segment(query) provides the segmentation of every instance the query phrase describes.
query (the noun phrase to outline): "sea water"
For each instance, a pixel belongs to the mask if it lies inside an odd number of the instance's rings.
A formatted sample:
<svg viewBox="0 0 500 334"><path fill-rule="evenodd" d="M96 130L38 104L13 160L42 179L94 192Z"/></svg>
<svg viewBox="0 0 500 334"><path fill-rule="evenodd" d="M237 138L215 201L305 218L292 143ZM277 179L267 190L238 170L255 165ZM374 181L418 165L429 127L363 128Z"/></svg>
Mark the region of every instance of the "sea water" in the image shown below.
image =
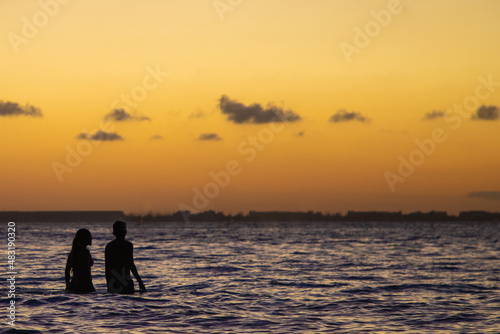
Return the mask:
<svg viewBox="0 0 500 334"><path fill-rule="evenodd" d="M134 243L135 263L147 287L147 293L130 295L107 294L104 273L104 247L113 237L110 223L16 223L16 313L15 330L24 333L500 333L500 223L337 223L128 223L128 239ZM81 295L65 292L64 268L74 235L79 228L89 228L94 242L89 248L95 262L92 271L96 293ZM8 305L7 222L0 232L4 243L2 274L2 298L4 307ZM2 333L15 332L7 319L8 310L2 306Z"/></svg>

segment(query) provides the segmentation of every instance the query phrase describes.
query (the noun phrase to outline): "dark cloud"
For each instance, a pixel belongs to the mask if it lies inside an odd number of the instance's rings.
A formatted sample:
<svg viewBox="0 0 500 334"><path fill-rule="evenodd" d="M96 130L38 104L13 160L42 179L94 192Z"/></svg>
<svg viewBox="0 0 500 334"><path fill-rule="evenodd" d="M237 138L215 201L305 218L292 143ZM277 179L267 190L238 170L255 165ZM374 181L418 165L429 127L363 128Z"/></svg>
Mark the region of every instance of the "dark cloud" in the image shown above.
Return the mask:
<svg viewBox="0 0 500 334"><path fill-rule="evenodd" d="M218 141L223 139L218 135L219 134L214 133L204 133L199 136L198 140L203 141Z"/></svg>
<svg viewBox="0 0 500 334"><path fill-rule="evenodd" d="M114 109L109 113L105 116L105 120L108 121L118 121L116 122L125 121L151 121L150 117L144 116L137 116L129 114L128 112L123 109Z"/></svg>
<svg viewBox="0 0 500 334"><path fill-rule="evenodd" d="M361 113L357 112L349 112L344 109L342 109L337 111L334 115L333 114L329 120L329 121L335 123L343 122L356 121L364 123L370 123L371 121L372 120L362 115Z"/></svg>
<svg viewBox="0 0 500 334"><path fill-rule="evenodd" d="M472 116L472 119L477 120L498 120L499 118L499 108L496 106L487 106L483 105L477 110L475 115Z"/></svg>
<svg viewBox="0 0 500 334"><path fill-rule="evenodd" d="M150 138L153 140L159 140L164 138L160 135L155 135Z"/></svg>
<svg viewBox="0 0 500 334"><path fill-rule="evenodd" d="M434 110L431 112L426 113L423 119L424 120L433 120L443 118L446 114L446 112L442 111Z"/></svg>
<svg viewBox="0 0 500 334"><path fill-rule="evenodd" d="M97 141L119 141L124 140L120 135L114 132L107 132L99 130L96 133L92 134L87 133L83 133L79 134L77 138L79 139L83 139Z"/></svg>
<svg viewBox="0 0 500 334"><path fill-rule="evenodd" d="M472 192L468 193L467 197L473 198L477 198L495 200L500 200L500 191L480 191L478 192Z"/></svg>
<svg viewBox="0 0 500 334"><path fill-rule="evenodd" d="M39 117L43 117L40 109L36 107L27 104L26 106L21 106L17 103L13 102L6 102L0 101L0 116L24 116Z"/></svg>
<svg viewBox="0 0 500 334"><path fill-rule="evenodd" d="M253 124L260 124L278 122L295 122L301 120L301 117L292 111L285 111L281 108L271 105L264 109L260 104L255 103L251 105L247 106L241 103L231 99L224 94L219 101L219 107L223 114L228 115L228 120L238 124L250 123Z"/></svg>

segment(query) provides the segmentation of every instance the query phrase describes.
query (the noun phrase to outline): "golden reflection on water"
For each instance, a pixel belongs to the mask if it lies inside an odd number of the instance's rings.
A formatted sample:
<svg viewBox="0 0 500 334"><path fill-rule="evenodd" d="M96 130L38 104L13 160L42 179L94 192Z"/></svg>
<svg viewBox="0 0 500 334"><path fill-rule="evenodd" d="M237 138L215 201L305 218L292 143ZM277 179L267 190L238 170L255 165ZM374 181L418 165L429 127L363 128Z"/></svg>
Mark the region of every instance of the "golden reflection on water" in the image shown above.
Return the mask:
<svg viewBox="0 0 500 334"><path fill-rule="evenodd" d="M200 224L192 226L180 224L130 224L128 237L135 245L134 255L138 269L148 289L148 293L125 296L107 294L104 273L104 246L112 239L111 224L19 224L17 263L19 269L18 300L19 323L22 328L42 333L52 329L65 333L147 333L162 332L191 333L248 333L261 332L280 333L299 332L310 333L333 332L343 333L404 331L410 333L449 331L500 332L498 320L500 251L499 230L495 224L471 225L425 225L323 224L290 227L278 226L271 227L222 224ZM75 231L82 227L88 228L93 234L93 244L89 249L95 261L92 272L96 294L77 295L64 292L64 267Z"/></svg>

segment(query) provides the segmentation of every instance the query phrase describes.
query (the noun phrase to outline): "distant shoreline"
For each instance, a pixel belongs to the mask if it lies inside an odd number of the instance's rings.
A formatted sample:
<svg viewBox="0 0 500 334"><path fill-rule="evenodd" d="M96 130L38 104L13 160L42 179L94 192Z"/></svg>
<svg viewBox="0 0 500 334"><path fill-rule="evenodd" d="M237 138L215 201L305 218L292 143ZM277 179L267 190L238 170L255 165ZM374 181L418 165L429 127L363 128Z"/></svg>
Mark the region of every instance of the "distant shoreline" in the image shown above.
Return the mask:
<svg viewBox="0 0 500 334"><path fill-rule="evenodd" d="M180 211L170 214L126 214L122 211L0 211L0 221L29 222L50 222L54 223L73 222L110 222L118 220L123 220L133 222L456 222L481 221L500 222L500 212L474 211L464 211L456 215L450 215L446 212L439 211L421 212L414 212L405 214L401 212L365 211L350 211L346 214L327 214L312 211L302 212L269 211L265 212L251 211L247 214L241 213L234 215L213 211L206 211L198 213L193 213L186 211Z"/></svg>

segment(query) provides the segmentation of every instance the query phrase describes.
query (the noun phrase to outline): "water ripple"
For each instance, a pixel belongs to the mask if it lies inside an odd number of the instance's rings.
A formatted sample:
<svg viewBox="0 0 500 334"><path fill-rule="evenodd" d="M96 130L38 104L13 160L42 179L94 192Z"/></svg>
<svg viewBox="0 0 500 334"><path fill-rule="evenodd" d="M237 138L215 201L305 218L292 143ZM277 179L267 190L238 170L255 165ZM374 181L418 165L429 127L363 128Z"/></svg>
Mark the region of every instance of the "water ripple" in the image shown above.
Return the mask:
<svg viewBox="0 0 500 334"><path fill-rule="evenodd" d="M147 293L122 296L107 293L104 275L104 247L110 239L109 226L96 224L85 225L93 232L94 244L89 248L94 259L93 277L97 293L78 295L64 292L64 266L74 233L82 224L49 225L45 224L19 224L21 252L16 260L21 273L16 283L17 331L5 327L1 333L356 333L466 333L500 333L500 278L500 248L494 240L500 240L500 230L496 223L452 224L425 223L379 224L358 223L310 224L306 226L275 224L271 226L218 223L202 224L128 224L129 236L135 247L136 264L148 288Z"/></svg>

